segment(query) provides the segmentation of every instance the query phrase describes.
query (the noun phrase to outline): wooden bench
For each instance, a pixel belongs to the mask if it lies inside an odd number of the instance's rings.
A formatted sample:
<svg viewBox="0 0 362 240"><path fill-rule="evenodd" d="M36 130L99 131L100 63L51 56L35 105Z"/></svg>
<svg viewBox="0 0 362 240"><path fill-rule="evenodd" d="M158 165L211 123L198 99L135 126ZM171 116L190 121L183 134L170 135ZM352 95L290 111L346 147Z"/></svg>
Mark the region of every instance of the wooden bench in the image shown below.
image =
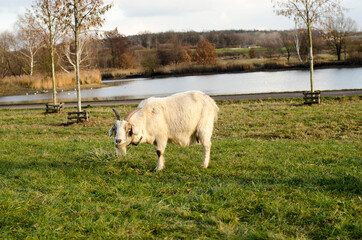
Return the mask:
<svg viewBox="0 0 362 240"><path fill-rule="evenodd" d="M320 102L320 93L322 92L318 91L313 91L315 92L303 92L304 98L304 104L309 104L307 105L316 104L320 104L321 100Z"/></svg>
<svg viewBox="0 0 362 240"><path fill-rule="evenodd" d="M54 104L46 103L46 113L57 113L61 111L63 108L64 110L64 103Z"/></svg>
<svg viewBox="0 0 362 240"><path fill-rule="evenodd" d="M89 111L85 110L81 112L68 112L68 123L78 122L82 122L90 120L89 119Z"/></svg>

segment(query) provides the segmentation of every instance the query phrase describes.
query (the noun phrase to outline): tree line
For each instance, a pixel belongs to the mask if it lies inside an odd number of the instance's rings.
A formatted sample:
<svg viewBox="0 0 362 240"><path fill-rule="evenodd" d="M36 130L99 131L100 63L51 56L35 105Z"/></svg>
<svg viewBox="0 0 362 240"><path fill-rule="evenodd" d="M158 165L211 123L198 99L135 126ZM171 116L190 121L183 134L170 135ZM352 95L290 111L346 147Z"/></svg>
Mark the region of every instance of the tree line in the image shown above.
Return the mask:
<svg viewBox="0 0 362 240"><path fill-rule="evenodd" d="M144 32L130 36L125 36L116 29L102 32L84 31L78 37L78 58L76 62L75 42L70 32L61 30L65 23L54 24L53 35L54 49L49 48L49 35L45 34L41 27L39 13L29 10L20 16L12 31L7 31L0 33L0 77L13 76L38 73L43 74L51 74L52 70L68 72L75 71L77 62L82 69L106 69L113 68L130 69L141 67L151 72L158 66L187 62L208 63L214 63L218 60L214 49L227 48L250 48L246 58L272 58L278 56L284 56L289 60L293 56L297 56L301 63L308 62L308 34L306 30L300 29L285 31L232 30L199 32L192 31L182 32L171 31L158 33ZM312 31L314 44L312 49L315 53L328 51L335 55L338 60L353 59L360 61L362 49L360 33L357 32L357 23L351 19L340 16L328 24L324 29ZM218 53L219 57L238 55L239 52L226 51ZM52 55L49 51L53 51L54 66L50 65Z"/></svg>

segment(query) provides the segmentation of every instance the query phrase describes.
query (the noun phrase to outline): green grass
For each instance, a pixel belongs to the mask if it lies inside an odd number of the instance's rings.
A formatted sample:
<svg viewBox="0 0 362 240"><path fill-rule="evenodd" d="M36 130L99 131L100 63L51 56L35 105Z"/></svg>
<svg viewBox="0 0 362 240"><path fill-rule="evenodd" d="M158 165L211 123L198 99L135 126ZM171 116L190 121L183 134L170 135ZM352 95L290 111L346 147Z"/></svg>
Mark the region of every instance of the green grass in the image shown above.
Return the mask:
<svg viewBox="0 0 362 240"><path fill-rule="evenodd" d="M250 50L250 48L217 48L216 51L218 54L228 54L226 53L233 54L237 53L244 54L248 54Z"/></svg>
<svg viewBox="0 0 362 240"><path fill-rule="evenodd" d="M220 114L214 135L211 161L208 169L200 169L203 155L201 145L185 148L169 145L166 150L166 168L160 172L152 172L157 160L156 153L151 145L129 146L127 157L119 159L115 157L112 138L106 136L115 119L111 107L90 107L91 117L90 122L65 126L67 112L45 116L42 110L0 110L0 239L176 239L180 238L193 239L357 239L362 236L361 215L361 122L362 101L360 97L349 98L324 98L320 106L302 106L302 99L282 100L219 102ZM124 114L134 106L126 106L117 108Z"/></svg>

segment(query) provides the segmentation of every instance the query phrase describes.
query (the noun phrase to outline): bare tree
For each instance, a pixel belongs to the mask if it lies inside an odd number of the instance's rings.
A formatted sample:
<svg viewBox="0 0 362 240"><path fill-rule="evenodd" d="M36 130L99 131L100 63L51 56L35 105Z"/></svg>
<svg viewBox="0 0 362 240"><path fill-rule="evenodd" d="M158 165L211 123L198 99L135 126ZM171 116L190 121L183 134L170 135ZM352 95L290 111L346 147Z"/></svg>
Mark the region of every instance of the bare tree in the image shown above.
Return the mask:
<svg viewBox="0 0 362 240"><path fill-rule="evenodd" d="M293 33L289 31L283 31L281 32L280 33L280 40L281 44L285 50L287 54L287 59L288 63L290 62L290 58L292 53L294 49L293 38Z"/></svg>
<svg viewBox="0 0 362 240"><path fill-rule="evenodd" d="M264 35L262 41L261 39L261 43L264 49L264 53L265 57L269 58L270 60L274 57L275 57L277 52L279 51L281 46L280 43L279 38L280 40L280 34L277 32L271 32L273 33L266 34Z"/></svg>
<svg viewBox="0 0 362 240"><path fill-rule="evenodd" d="M303 60L301 56L301 49L300 51L301 45L301 32L303 32L298 29L295 29L294 32L294 36L293 34L294 40L294 42L297 55L299 60L301 64L304 64Z"/></svg>
<svg viewBox="0 0 362 240"><path fill-rule="evenodd" d="M313 49L312 32L312 28L330 18L331 14L342 15L342 11L343 9L340 4L341 0L271 0L274 8L280 8L275 12L279 15L282 15L294 19L295 23L305 25L308 31L309 47L310 76L311 92L314 92L313 71Z"/></svg>
<svg viewBox="0 0 362 240"><path fill-rule="evenodd" d="M129 40L123 35L118 32L117 28L112 31L107 31L104 33L105 37L104 38L104 44L108 52L109 50L111 54L111 62L110 66L114 68L116 68L120 67L121 63L121 56L127 52L129 50L130 44Z"/></svg>
<svg viewBox="0 0 362 240"><path fill-rule="evenodd" d="M309 57L309 40L308 33L306 29L295 29L293 35L295 43L296 52L299 59L300 63L307 66L308 65ZM316 30L312 30L313 46L313 53L316 53L321 51L324 42L322 41L320 31Z"/></svg>
<svg viewBox="0 0 362 240"><path fill-rule="evenodd" d="M58 64L65 72L69 73L69 65L75 72L76 70L75 55L74 47L75 49L74 42L71 38L65 38L62 43L60 47L61 48L59 52L62 53L60 57L65 66L61 65L63 64ZM88 39L90 36L86 35L79 38L79 50L78 48L79 56L78 54L79 60L79 64L81 64L84 66L85 63L90 62L92 52L90 48L90 41L93 41Z"/></svg>
<svg viewBox="0 0 362 240"><path fill-rule="evenodd" d="M55 68L54 51L56 43L58 42L65 30L64 26L62 23L62 15L63 15L62 11L64 8L61 0L36 0L34 5L32 7L34 11L36 16L43 27L44 35L50 51L51 65L51 72L53 92L53 103L57 104L56 90L55 73Z"/></svg>
<svg viewBox="0 0 362 240"><path fill-rule="evenodd" d="M217 31L209 31L211 32L207 32L203 34L204 38L205 39L209 42L216 45L218 42L218 38L219 38L217 33L215 32Z"/></svg>
<svg viewBox="0 0 362 240"><path fill-rule="evenodd" d="M357 30L356 23L353 19L349 18L345 18L344 16L339 16L335 19L330 19L326 25L326 34L327 40L331 46L335 51L337 57L339 62L341 59L341 55L342 51L345 47L347 39L350 35L353 32Z"/></svg>
<svg viewBox="0 0 362 240"><path fill-rule="evenodd" d="M110 9L112 5L104 5L103 0L61 0L64 6L65 12L63 19L63 23L70 28L74 35L75 57L76 80L77 98L77 111L81 113L81 97L80 90L79 67L80 61L79 56L80 52L79 41L79 35L85 32L91 28L101 26L105 20L102 16Z"/></svg>
<svg viewBox="0 0 362 240"><path fill-rule="evenodd" d="M8 75L12 75L14 76L23 74L24 70L24 61L22 57L19 52L19 48L17 40L16 35L8 31L5 31L0 34L0 63L2 75L4 77Z"/></svg>
<svg viewBox="0 0 362 240"><path fill-rule="evenodd" d="M138 33L138 35L137 35L140 41L140 45L143 47L147 48L147 49L151 48L152 35L150 31L145 31Z"/></svg>
<svg viewBox="0 0 362 240"><path fill-rule="evenodd" d="M3 77L7 76L10 72L11 75L16 75L15 71L13 68L13 60L12 50L11 52L12 47L11 46L14 41L14 35L7 31L5 31L0 34L0 57L1 59L0 64L2 77Z"/></svg>
<svg viewBox="0 0 362 240"><path fill-rule="evenodd" d="M29 75L33 75L34 63L34 58L39 49L43 46L43 37L41 28L39 23L33 14L29 10L28 9L24 15L19 15L16 23L17 33L18 31L17 38L18 43L21 49L20 52L27 60L30 68Z"/></svg>
<svg viewBox="0 0 362 240"><path fill-rule="evenodd" d="M193 31L189 31L181 33L182 43L184 45L193 45L191 46L197 45L197 44L200 40L200 33Z"/></svg>

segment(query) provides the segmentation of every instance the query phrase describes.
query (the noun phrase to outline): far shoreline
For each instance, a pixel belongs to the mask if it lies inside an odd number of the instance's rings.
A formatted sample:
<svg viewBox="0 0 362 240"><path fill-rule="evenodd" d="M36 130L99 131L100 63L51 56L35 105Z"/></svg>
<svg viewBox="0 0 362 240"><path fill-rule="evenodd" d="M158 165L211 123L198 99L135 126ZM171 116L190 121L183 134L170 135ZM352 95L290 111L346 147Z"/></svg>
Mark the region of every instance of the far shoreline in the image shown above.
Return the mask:
<svg viewBox="0 0 362 240"><path fill-rule="evenodd" d="M170 72L156 71L153 73L145 73L133 74L121 76L117 75L111 78L108 74L104 78L102 73L102 82L105 82L113 80L130 80L140 78L147 78L152 79L174 77L199 76L221 74L246 73L259 72L268 72L287 71L304 70L306 71L310 69L309 66L300 64L296 65L285 66L285 65L272 64L271 66L265 65L260 66L252 69L245 69L241 70L236 67L235 69L229 69L227 70L223 69L218 65L208 65L207 68L202 71L196 71L186 72ZM314 64L314 70L327 69L357 68L362 67L362 64L349 63L343 62L332 62L334 63L326 62Z"/></svg>

